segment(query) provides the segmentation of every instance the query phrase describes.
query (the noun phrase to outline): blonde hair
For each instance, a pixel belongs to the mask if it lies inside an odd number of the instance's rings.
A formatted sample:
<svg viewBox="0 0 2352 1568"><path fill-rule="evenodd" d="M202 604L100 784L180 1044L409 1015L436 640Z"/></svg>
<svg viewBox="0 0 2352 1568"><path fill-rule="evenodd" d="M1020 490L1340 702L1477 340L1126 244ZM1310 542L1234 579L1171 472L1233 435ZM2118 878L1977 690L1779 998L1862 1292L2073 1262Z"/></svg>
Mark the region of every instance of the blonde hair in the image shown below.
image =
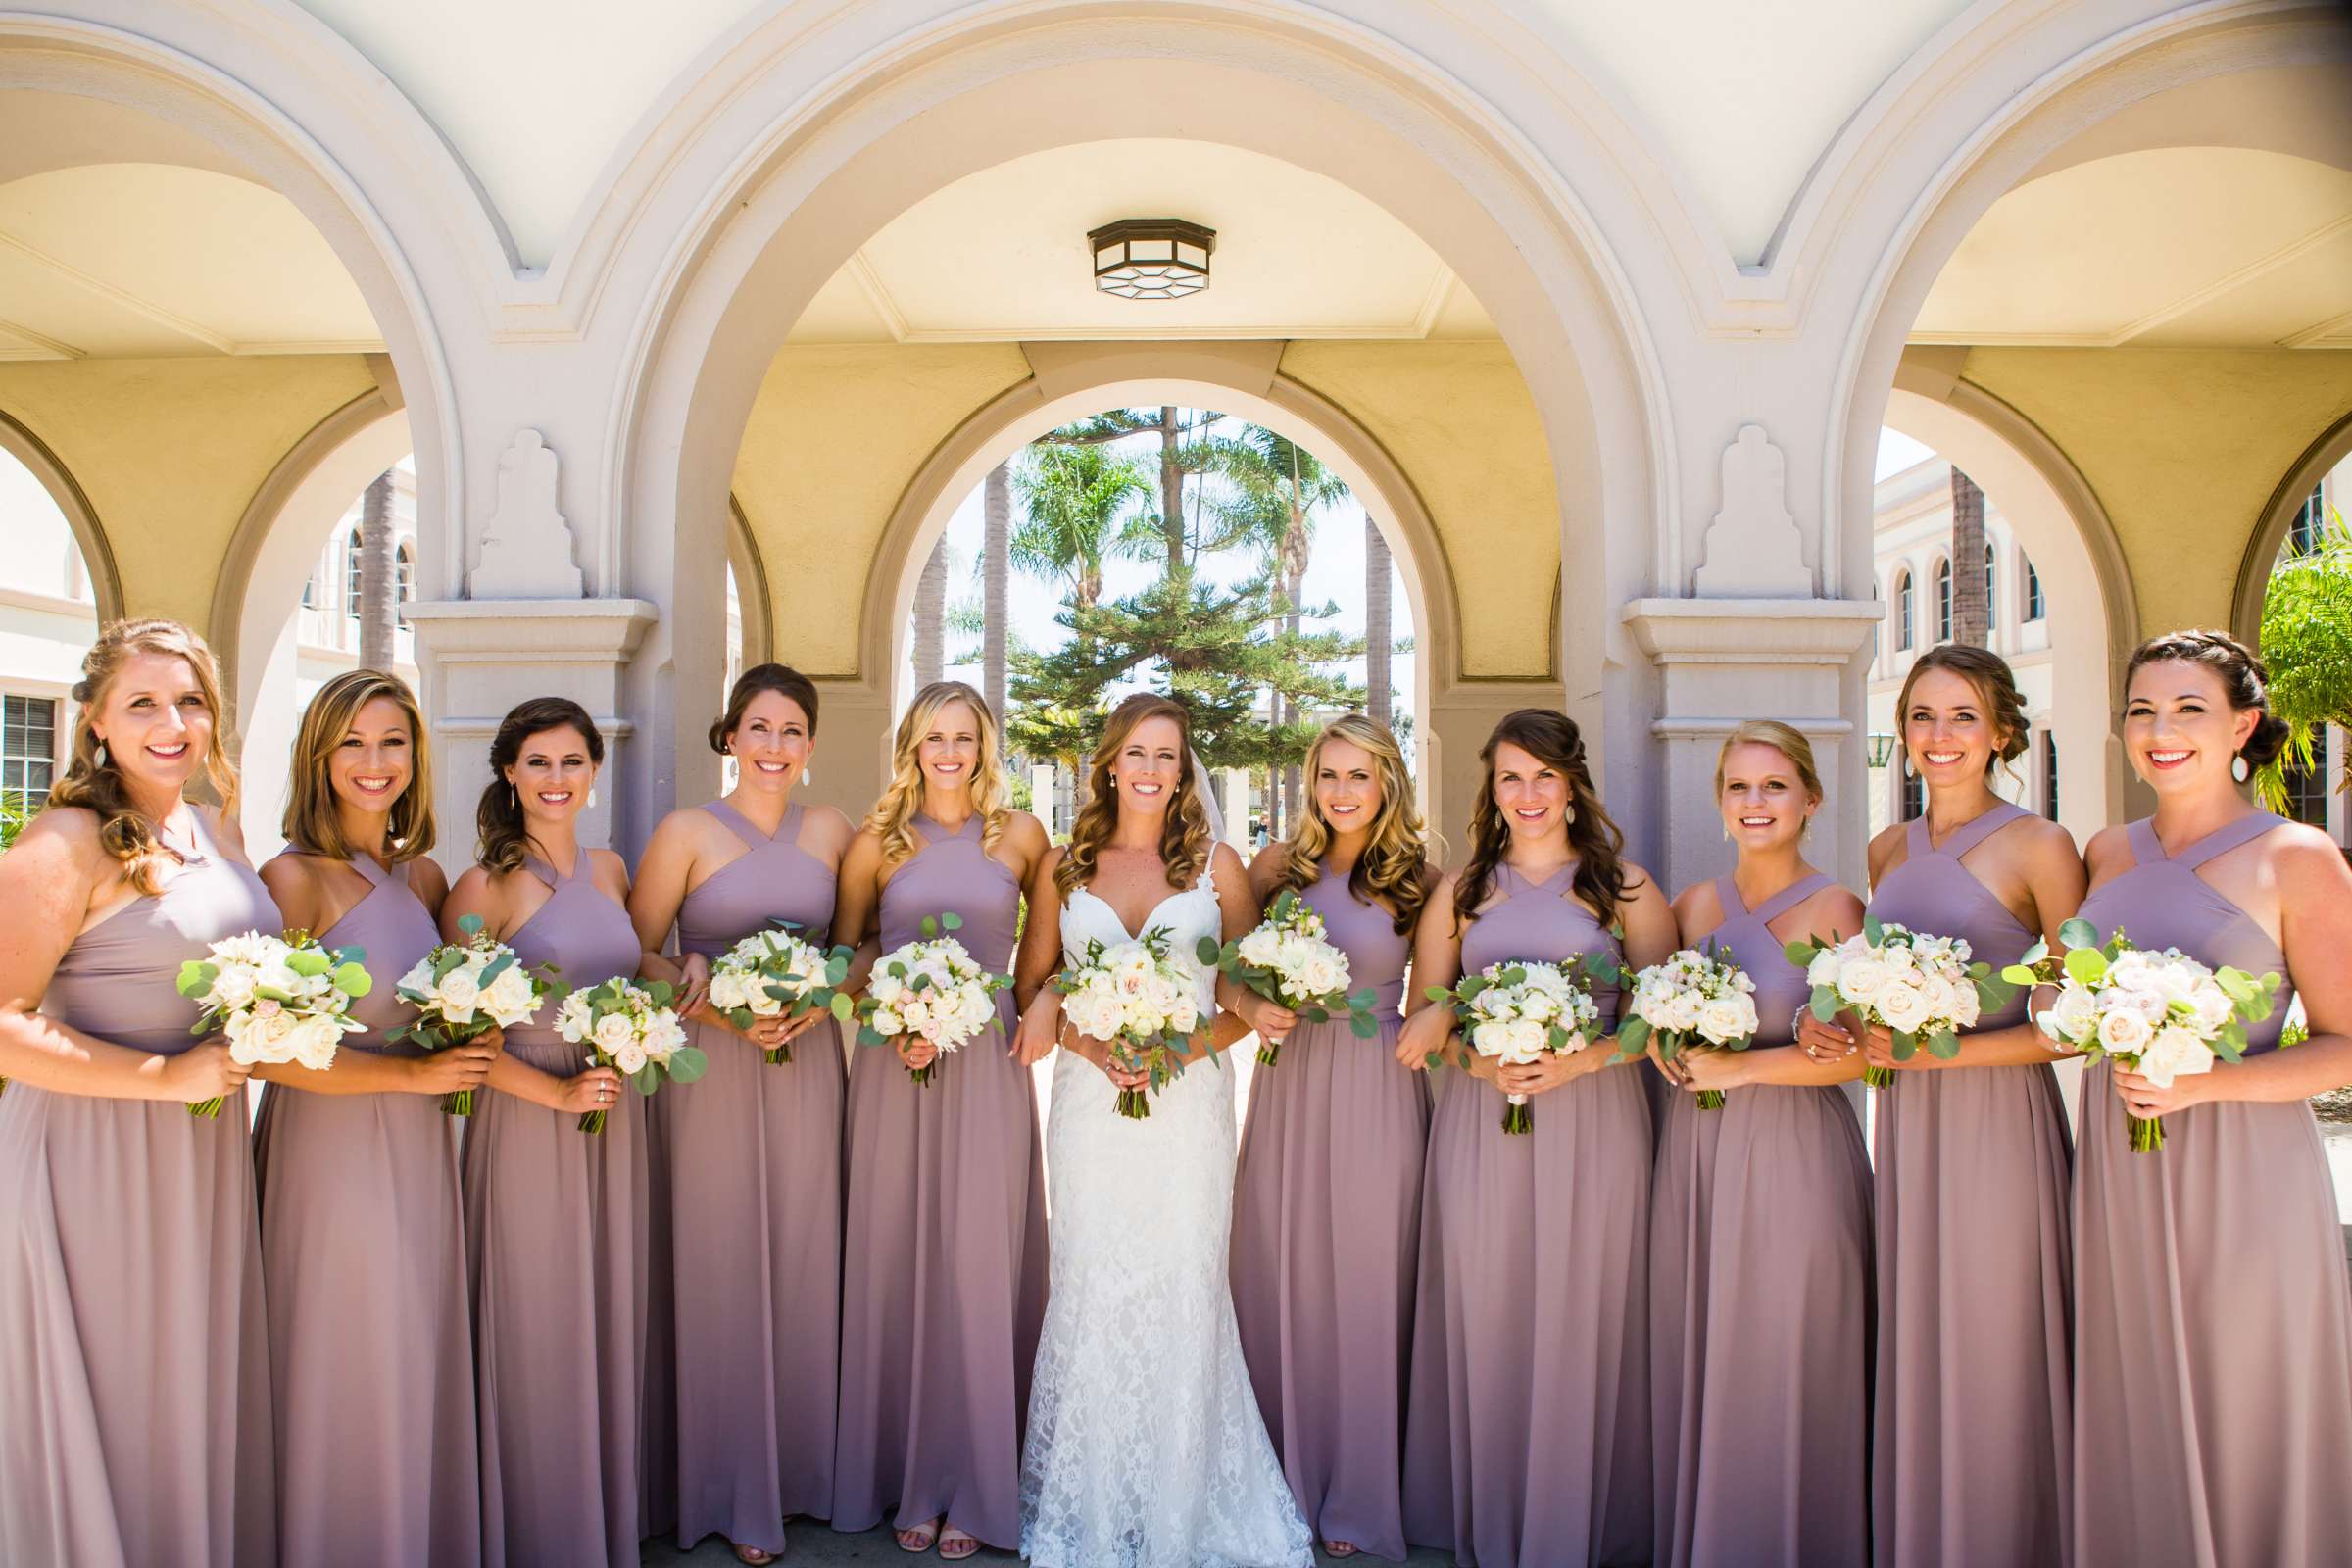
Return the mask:
<svg viewBox="0 0 2352 1568"><path fill-rule="evenodd" d="M104 708L113 683L131 657L147 654L181 658L189 665L213 721L201 767L219 797L223 816L236 810L239 778L226 747L227 720L221 705L218 664L206 642L186 625L167 618L115 621L104 627L82 661L83 678L71 691L78 708L73 750L65 774L51 789L44 808L81 808L98 815L100 845L122 865L122 877L143 896L161 893L164 864L172 857L163 844L156 824L133 805L113 757L101 764L93 722Z"/></svg>
<svg viewBox="0 0 2352 1568"><path fill-rule="evenodd" d="M1090 881L1099 852L1116 826L1118 807L1110 766L1131 733L1149 719L1163 717L1173 720L1180 732L1181 770L1178 785L1165 816L1159 848L1171 889L1189 890L1208 863L1213 849L1206 812L1200 802L1190 751L1190 713L1170 698L1142 692L1125 699L1110 712L1103 735L1089 762L1090 798L1074 823L1069 844L1055 870L1056 886L1065 898Z"/></svg>
<svg viewBox="0 0 2352 1568"><path fill-rule="evenodd" d="M1720 749L1714 782L1715 794L1719 801L1724 789L1726 761L1731 751L1741 745L1760 745L1779 751L1788 759L1811 799L1819 802L1826 798L1809 740L1792 726L1779 720L1751 719L1739 724L1726 737Z"/></svg>
<svg viewBox="0 0 2352 1568"><path fill-rule="evenodd" d="M1284 858L1275 885L1300 891L1319 879L1319 867L1335 836L1314 804L1313 785L1324 745L1335 738L1355 745L1374 759L1382 799L1364 848L1348 874L1349 893L1363 902L1383 901L1393 909L1396 932L1410 933L1428 894L1426 831L1412 798L1412 786L1398 743L1388 727L1360 713L1348 713L1331 721L1319 732L1305 754L1302 770L1307 786L1307 805L1283 846Z"/></svg>
<svg viewBox="0 0 2352 1568"><path fill-rule="evenodd" d="M401 709L411 732L412 777L390 808L386 834L394 847L389 858L394 864L425 855L435 844L429 747L420 710L411 689L396 674L362 668L342 672L321 686L304 712L293 748L287 805L281 823L282 834L293 847L336 859L348 859L368 847L349 845L344 836L330 774L331 760L368 703L388 699Z"/></svg>
<svg viewBox="0 0 2352 1568"><path fill-rule="evenodd" d="M981 842L984 852L994 853L1009 820L1009 785L1002 760L998 730L993 713L980 694L965 682L946 680L926 684L914 697L896 731L892 777L862 825L880 839L884 866L894 866L916 853L909 827L922 803L925 788L917 752L938 715L947 706L962 702L974 715L980 746L980 762L969 780L972 808L983 823Z"/></svg>

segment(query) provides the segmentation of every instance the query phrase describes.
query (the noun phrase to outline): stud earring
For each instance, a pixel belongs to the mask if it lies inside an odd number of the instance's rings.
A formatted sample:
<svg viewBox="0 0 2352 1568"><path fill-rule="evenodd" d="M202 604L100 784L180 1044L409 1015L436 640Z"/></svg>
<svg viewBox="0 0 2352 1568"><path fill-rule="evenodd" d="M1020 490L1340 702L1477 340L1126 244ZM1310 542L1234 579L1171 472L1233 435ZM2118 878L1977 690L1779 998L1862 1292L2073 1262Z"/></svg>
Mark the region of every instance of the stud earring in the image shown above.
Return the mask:
<svg viewBox="0 0 2352 1568"><path fill-rule="evenodd" d="M2233 779L2240 784L2245 783L2250 778L2250 768L2243 755L2240 753L2233 756L2230 771Z"/></svg>

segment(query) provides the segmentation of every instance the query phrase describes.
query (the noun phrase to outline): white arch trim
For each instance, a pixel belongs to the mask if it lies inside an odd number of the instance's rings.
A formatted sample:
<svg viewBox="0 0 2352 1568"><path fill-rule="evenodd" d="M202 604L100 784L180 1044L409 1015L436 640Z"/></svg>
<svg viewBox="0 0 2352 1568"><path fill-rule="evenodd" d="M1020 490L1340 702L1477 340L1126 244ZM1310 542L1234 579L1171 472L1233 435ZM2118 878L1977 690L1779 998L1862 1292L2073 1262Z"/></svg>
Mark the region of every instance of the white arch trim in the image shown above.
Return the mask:
<svg viewBox="0 0 2352 1568"><path fill-rule="evenodd" d="M2233 599L2231 632L2250 647L2258 647L2264 602L2270 578L2293 517L2328 472L2352 453L2352 412L2348 412L2316 440L2281 480L2265 507L2241 564Z"/></svg>
<svg viewBox="0 0 2352 1568"><path fill-rule="evenodd" d="M73 474L39 437L0 409L0 448L22 464L57 504L80 551L91 587L97 619L101 625L123 616L124 605L119 570L101 519Z"/></svg>

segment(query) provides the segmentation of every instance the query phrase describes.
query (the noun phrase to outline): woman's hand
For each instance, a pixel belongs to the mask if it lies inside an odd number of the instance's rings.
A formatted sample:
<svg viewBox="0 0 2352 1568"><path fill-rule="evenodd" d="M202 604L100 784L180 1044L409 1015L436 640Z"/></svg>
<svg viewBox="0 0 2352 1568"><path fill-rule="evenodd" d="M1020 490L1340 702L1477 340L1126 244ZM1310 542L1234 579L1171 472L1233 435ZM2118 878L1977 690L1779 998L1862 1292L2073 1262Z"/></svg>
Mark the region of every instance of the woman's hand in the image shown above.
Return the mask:
<svg viewBox="0 0 2352 1568"><path fill-rule="evenodd" d="M160 1079L165 1091L158 1098L194 1105L234 1095L244 1086L252 1069L231 1059L225 1036L214 1035L189 1050L167 1059Z"/></svg>
<svg viewBox="0 0 2352 1568"><path fill-rule="evenodd" d="M1298 1026L1298 1016L1295 1011L1245 987L1234 1010L1263 1042L1276 1043L1287 1039Z"/></svg>
<svg viewBox="0 0 2352 1568"><path fill-rule="evenodd" d="M1107 1043L1083 1034L1073 1033L1070 1039L1069 1048L1092 1063L1121 1091L1150 1087L1151 1077L1149 1070L1132 1067L1122 1061Z"/></svg>
<svg viewBox="0 0 2352 1568"><path fill-rule="evenodd" d="M1505 1094L1532 1096L1546 1092L1593 1070L1593 1061L1584 1059L1598 1054L1601 1060L1614 1052L1614 1047L1604 1042L1566 1053L1543 1052L1535 1062L1523 1064L1498 1064L1494 1082Z"/></svg>
<svg viewBox="0 0 2352 1568"><path fill-rule="evenodd" d="M929 1066L940 1054L936 1044L918 1035L907 1034L894 1037L890 1043L905 1066L910 1070L919 1070Z"/></svg>
<svg viewBox="0 0 2352 1568"><path fill-rule="evenodd" d="M622 1077L613 1069L600 1066L557 1082L555 1101L550 1108L560 1112L579 1114L597 1110L610 1110L617 1104L623 1085Z"/></svg>
<svg viewBox="0 0 2352 1568"><path fill-rule="evenodd" d="M1690 1082L1688 1063L1692 1054L1691 1048L1686 1047L1673 1059L1663 1055L1653 1033L1644 1053L1653 1066L1668 1083L1677 1087L1687 1087Z"/></svg>
<svg viewBox="0 0 2352 1568"><path fill-rule="evenodd" d="M494 1027L473 1040L411 1059L411 1089L421 1094L440 1096L480 1088L503 1047L503 1030Z"/></svg>
<svg viewBox="0 0 2352 1568"><path fill-rule="evenodd" d="M1840 1014L1838 1021L1823 1022L1807 1007L1800 1012L1795 1043L1812 1061L1824 1064L1836 1063L1853 1054L1859 1047L1847 1024L1848 1014Z"/></svg>
<svg viewBox="0 0 2352 1568"><path fill-rule="evenodd" d="M710 1021L705 1009L710 973L710 964L708 956L698 953L689 953L680 959L681 980L675 1009L682 1018L694 1017L701 1021Z"/></svg>
<svg viewBox="0 0 2352 1568"><path fill-rule="evenodd" d="M1907 1069L1919 1063L1923 1053L1915 1050L1910 1060L1897 1061L1891 1032L1884 1023L1866 1026L1862 1031L1860 1048L1866 1063L1872 1067L1893 1070Z"/></svg>
<svg viewBox="0 0 2352 1568"><path fill-rule="evenodd" d="M1681 1086L1692 1092L1723 1091L1745 1086L1748 1068L1745 1053L1711 1047L1690 1047L1681 1054Z"/></svg>
<svg viewBox="0 0 2352 1568"><path fill-rule="evenodd" d="M2170 1088L2160 1088L2142 1075L2117 1067L2112 1074L2113 1088L2129 1113L2139 1120L2152 1120L2194 1105L2227 1097L2213 1093L2217 1080L2230 1070L2226 1064L2219 1064L2209 1073L2176 1078Z"/></svg>
<svg viewBox="0 0 2352 1568"><path fill-rule="evenodd" d="M1442 1004L1424 1007L1407 1019L1399 1034L1395 1054L1400 1065L1415 1071L1427 1069L1431 1055L1446 1049L1454 1027L1454 1019L1449 1007Z"/></svg>

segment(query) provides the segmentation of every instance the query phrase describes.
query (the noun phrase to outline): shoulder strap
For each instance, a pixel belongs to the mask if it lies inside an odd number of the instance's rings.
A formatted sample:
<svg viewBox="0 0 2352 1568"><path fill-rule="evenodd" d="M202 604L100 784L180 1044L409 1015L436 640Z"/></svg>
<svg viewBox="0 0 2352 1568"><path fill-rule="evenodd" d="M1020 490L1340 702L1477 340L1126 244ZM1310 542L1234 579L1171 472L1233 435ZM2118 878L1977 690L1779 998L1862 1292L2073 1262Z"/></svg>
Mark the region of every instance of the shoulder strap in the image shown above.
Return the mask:
<svg viewBox="0 0 2352 1568"><path fill-rule="evenodd" d="M1909 820L1905 827L1906 861L1918 860L1935 852L1931 837L1928 819L1924 813Z"/></svg>
<svg viewBox="0 0 2352 1568"><path fill-rule="evenodd" d="M706 809L740 838L749 848L757 850L773 841L770 837L760 833L739 809L722 798L706 803ZM787 822L792 820L788 812Z"/></svg>
<svg viewBox="0 0 2352 1568"><path fill-rule="evenodd" d="M2154 830L2152 818L2142 818L2132 821L2127 827L2127 837L2134 855L2135 866L2155 864L2170 858Z"/></svg>
<svg viewBox="0 0 2352 1568"><path fill-rule="evenodd" d="M571 879L556 871L551 863L536 856L526 854L523 863L525 869L541 880L553 891L559 891Z"/></svg>
<svg viewBox="0 0 2352 1568"><path fill-rule="evenodd" d="M2007 802L1998 802L1954 832L1938 852L1957 860L1997 831L2028 814L2022 808Z"/></svg>
<svg viewBox="0 0 2352 1568"><path fill-rule="evenodd" d="M1745 916L1749 911L1737 886L1735 877L1730 873L1726 873L1715 879L1715 886L1725 923Z"/></svg>
<svg viewBox="0 0 2352 1568"><path fill-rule="evenodd" d="M806 811L805 803L795 800L789 805L772 841L797 846Z"/></svg>
<svg viewBox="0 0 2352 1568"><path fill-rule="evenodd" d="M369 855L361 853L353 855L347 862L368 882L371 888L381 887L392 875ZM405 863L400 869L402 874L399 880L405 881Z"/></svg>
<svg viewBox="0 0 2352 1568"><path fill-rule="evenodd" d="M2281 824L2284 819L2265 810L2255 810L2227 825L2208 834L2171 858L2175 863L2192 871L2207 860L2242 845Z"/></svg>
<svg viewBox="0 0 2352 1568"><path fill-rule="evenodd" d="M1765 926L1833 883L1827 874L1817 872L1783 890L1765 903L1763 906L1754 912L1754 918Z"/></svg>

